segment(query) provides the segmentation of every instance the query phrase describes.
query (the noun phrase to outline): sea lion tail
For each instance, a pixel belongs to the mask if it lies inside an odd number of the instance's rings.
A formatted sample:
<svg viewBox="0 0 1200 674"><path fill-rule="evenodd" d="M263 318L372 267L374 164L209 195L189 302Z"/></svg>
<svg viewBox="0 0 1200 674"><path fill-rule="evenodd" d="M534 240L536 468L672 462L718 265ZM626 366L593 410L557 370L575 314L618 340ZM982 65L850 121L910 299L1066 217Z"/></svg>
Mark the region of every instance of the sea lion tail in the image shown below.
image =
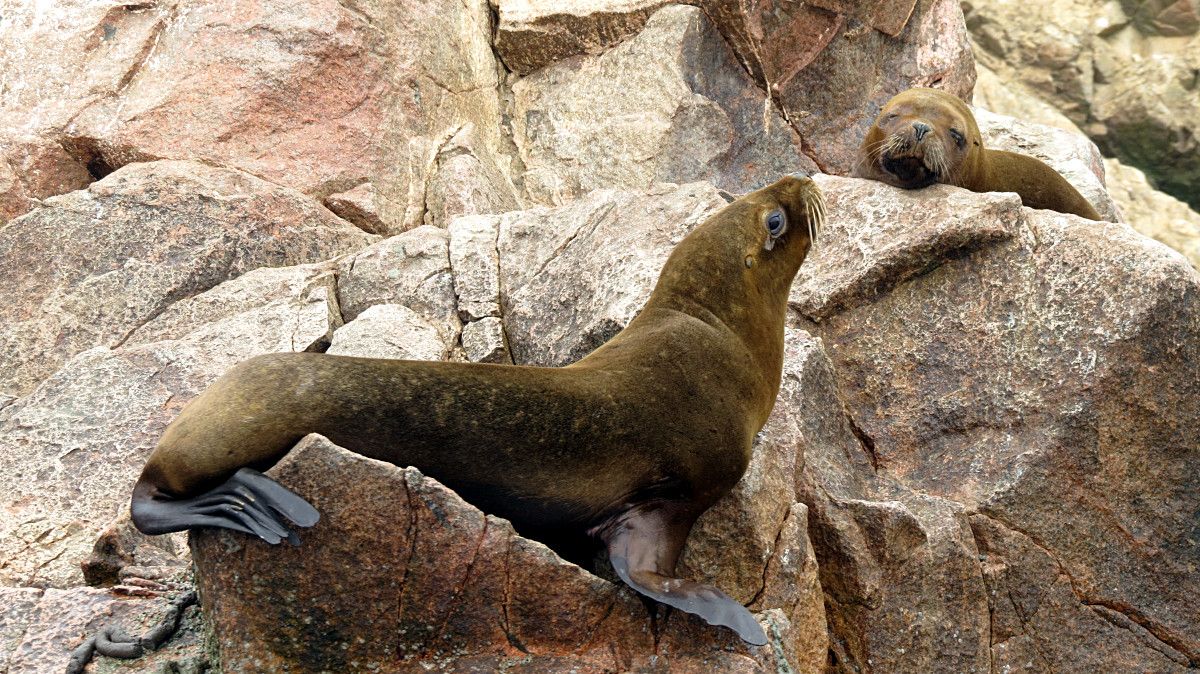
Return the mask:
<svg viewBox="0 0 1200 674"><path fill-rule="evenodd" d="M727 627L735 631L743 641L755 646L764 646L768 642L764 630L746 607L715 587L671 576L675 563L696 517L687 513L686 506L673 508L671 504L658 504L657 507L635 508L615 518L607 525L599 528L599 535L606 543L611 564L619 577L632 588L647 597L702 618L709 624Z"/></svg>
<svg viewBox="0 0 1200 674"><path fill-rule="evenodd" d="M295 546L299 544L299 536L286 525L286 519L300 527L312 527L319 519L319 512L305 500L261 473L249 468L241 468L223 483L208 491L192 498L174 498L166 495L143 476L135 487L131 504L132 522L141 532L152 535L184 530L197 527L213 527L229 529L255 535L267 543L276 544L286 539Z"/></svg>

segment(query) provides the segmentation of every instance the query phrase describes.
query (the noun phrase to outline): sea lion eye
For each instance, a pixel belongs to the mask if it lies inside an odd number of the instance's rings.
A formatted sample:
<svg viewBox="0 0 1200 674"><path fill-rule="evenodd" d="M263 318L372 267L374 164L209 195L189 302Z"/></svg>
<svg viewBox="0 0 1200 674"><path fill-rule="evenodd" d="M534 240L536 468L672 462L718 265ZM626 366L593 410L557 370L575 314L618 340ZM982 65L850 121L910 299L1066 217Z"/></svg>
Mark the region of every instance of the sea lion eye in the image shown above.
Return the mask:
<svg viewBox="0 0 1200 674"><path fill-rule="evenodd" d="M783 234L787 226L787 221L785 213L782 209L777 209L769 214L766 219L766 224L769 233L772 238L777 238Z"/></svg>
<svg viewBox="0 0 1200 674"><path fill-rule="evenodd" d="M956 144L960 149L964 147L965 143L965 138L962 133L956 129L952 128L948 131Z"/></svg>

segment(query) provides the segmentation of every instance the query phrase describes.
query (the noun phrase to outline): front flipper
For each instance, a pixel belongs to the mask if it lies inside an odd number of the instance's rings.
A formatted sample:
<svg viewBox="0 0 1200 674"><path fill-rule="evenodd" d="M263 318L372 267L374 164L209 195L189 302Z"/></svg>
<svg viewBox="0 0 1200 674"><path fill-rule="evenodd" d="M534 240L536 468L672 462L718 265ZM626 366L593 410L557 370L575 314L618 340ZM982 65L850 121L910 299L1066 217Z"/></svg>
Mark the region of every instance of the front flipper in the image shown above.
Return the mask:
<svg viewBox="0 0 1200 674"><path fill-rule="evenodd" d="M729 627L749 644L759 646L767 644L766 633L745 607L715 587L678 578L672 576L676 562L697 515L690 514L684 504L666 502L640 505L623 514L597 532L607 545L610 561L618 576L633 589L655 600L700 617L710 624Z"/></svg>
<svg viewBox="0 0 1200 674"><path fill-rule="evenodd" d="M319 519L319 513L306 501L261 473L249 468L242 468L220 485L196 497L177 499L162 495L150 484L141 482L135 487L131 508L133 524L144 533L154 535L200 527L219 527L252 534L272 545L285 539L294 545L299 545L299 537L285 524L285 518L301 527L312 527Z"/></svg>

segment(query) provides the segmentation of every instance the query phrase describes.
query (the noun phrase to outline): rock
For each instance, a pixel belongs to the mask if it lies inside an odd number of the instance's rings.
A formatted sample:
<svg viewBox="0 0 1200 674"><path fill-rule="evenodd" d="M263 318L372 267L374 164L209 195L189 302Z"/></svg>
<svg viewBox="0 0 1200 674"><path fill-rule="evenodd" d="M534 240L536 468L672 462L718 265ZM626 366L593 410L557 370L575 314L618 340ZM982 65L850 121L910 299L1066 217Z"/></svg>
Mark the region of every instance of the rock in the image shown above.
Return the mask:
<svg viewBox="0 0 1200 674"><path fill-rule="evenodd" d="M1188 657L1161 641L1116 607L1106 606L1078 593L1071 578L1055 559L1030 538L982 514L970 517L973 533L978 543L988 590L996 669L1028 669L1031 662L1039 668L1050 671L1093 669L1117 671L1191 672Z"/></svg>
<svg viewBox="0 0 1200 674"><path fill-rule="evenodd" d="M380 241L349 257L342 259L338 266L338 300L342 315L349 322L371 306L381 304L394 304L406 306L439 330L445 343L457 343L461 325L459 321L449 254L449 235L445 230L430 226L421 227Z"/></svg>
<svg viewBox="0 0 1200 674"><path fill-rule="evenodd" d="M982 63L976 63L977 78L973 93L972 104L977 109L981 108L994 113L1036 124L1048 126L1079 134L1083 134L1079 127L1066 116L1053 106L1039 98L1023 83L1003 80L993 71Z"/></svg>
<svg viewBox="0 0 1200 674"><path fill-rule="evenodd" d="M825 9L842 14L850 15L857 20L893 37L899 35L907 24L916 4L916 0L815 0L814 4Z"/></svg>
<svg viewBox="0 0 1200 674"><path fill-rule="evenodd" d="M227 531L199 530L191 537L201 598L212 625L221 662L226 671L343 670L350 666L384 672L463 667L496 671L518 666L531 671L609 672L615 663L623 672L654 666L679 671L774 671L784 666L774 648L747 649L732 632L707 626L700 619L678 612L660 613L657 640L644 604L628 588L607 582L560 558L543 545L517 536L507 521L484 515L446 488L412 468L403 469L346 452L319 436L309 436L268 474L312 501L323 516L319 524L303 533L300 548L273 547ZM786 631L788 621L779 619L771 627Z"/></svg>
<svg viewBox="0 0 1200 674"><path fill-rule="evenodd" d="M500 277L497 244L499 218L488 216L462 216L451 221L449 227L449 248L450 264L453 271L459 318L464 321L500 316Z"/></svg>
<svg viewBox="0 0 1200 674"><path fill-rule="evenodd" d="M185 575L190 571L190 564L182 547L176 547L178 536L149 536L138 531L131 523L129 509L125 508L99 535L93 547L92 553L81 565L84 579L87 584L94 587L111 587L134 577L156 582L174 574Z"/></svg>
<svg viewBox="0 0 1200 674"><path fill-rule="evenodd" d="M1119 612L1100 632L1071 628L1073 642L1060 645L1063 651L1080 648L1117 649L1128 640L1125 618L1159 641L1157 650L1172 649L1195 663L1200 652L1196 606L1198 550L1187 541L1195 527L1200 408L1194 364L1200 361L1200 276L1176 254L1119 224L1097 223L1058 213L1020 209L1017 234L968 251L946 252L938 264L923 263L930 243L912 240L907 257L926 271L878 295L860 295L842 289L864 274L844 268L870 264L870 256L822 256L820 246L798 283L800 296L843 293L857 298L810 326L823 340L838 377L840 393L880 484L875 491L903 503L935 550L933 532L944 531L940 549L958 548L956 572L942 552L937 568L945 570L935 592L956 586L954 600L980 616L966 562L984 544L975 542L966 518L981 514L1030 539L1053 560L1054 575L1043 584L1069 583L1080 601ZM847 226L846 240L868 243L876 226L895 230L885 241L903 241L912 220L954 216L936 193L921 192L898 217L870 222L858 214L853 184L827 179L821 183L830 203L830 232ZM837 577L839 550L854 550L854 535L846 545L825 547L833 537L823 531L853 530L849 521L825 520L822 491L814 486L809 504L824 581ZM892 643L902 622L854 620L855 603L849 613L830 605L834 634L850 630L874 658L873 640ZM906 581L885 574L877 584L893 594L909 594L926 576ZM987 624L958 618L952 623L974 635ZM919 671L969 671L962 661ZM918 508L925 501L945 513L932 520ZM988 671L987 661L974 657L974 669ZM827 594L840 592L832 581L823 583ZM828 492L832 479L814 480ZM1035 562L1026 556L1015 567Z"/></svg>
<svg viewBox="0 0 1200 674"><path fill-rule="evenodd" d="M414 360L445 360L449 354L449 345L444 341L445 337L438 328L407 307L394 304L373 305L360 313L357 318L338 329L333 335L332 343L326 353L337 355Z"/></svg>
<svg viewBox="0 0 1200 674"><path fill-rule="evenodd" d="M775 92L812 61L832 40L846 21L845 15L823 9L815 3L771 2L746 3L742 0L697 0L689 4L699 5L718 28L739 59L762 89Z"/></svg>
<svg viewBox="0 0 1200 674"><path fill-rule="evenodd" d="M825 173L846 174L853 168L858 148L881 107L894 95L911 87L924 86L941 88L968 101L975 78L972 53L958 0L919 0L906 27L894 38L874 30L854 19L847 21L814 60L784 83L772 86L786 117L804 139L806 149Z"/></svg>
<svg viewBox="0 0 1200 674"><path fill-rule="evenodd" d="M192 398L233 365L257 354L297 350L328 338L336 311L327 285L309 282L314 274L312 267L257 270L180 304L143 328L142 337L160 341L128 343L115 351L100 346L77 355L30 394L0 410L0 456L5 456L7 469L0 478L0 582L0 586L69 587L83 583L79 563L88 558L99 533L127 506L130 491L142 465L166 426ZM263 283L249 288L255 278Z"/></svg>
<svg viewBox="0 0 1200 674"><path fill-rule="evenodd" d="M393 234L426 224L445 228L459 204L521 203L509 177L519 175L520 168L511 139L506 75L492 48L493 16L487 0L418 0L413 2L372 4L365 8L388 34L390 78L396 83L389 105L387 124L381 132L383 146L393 148L384 158L374 182L379 195L380 216Z"/></svg>
<svg viewBox="0 0 1200 674"><path fill-rule="evenodd" d="M1155 239L1182 253L1195 268L1200 269L1200 214L1190 208L1187 204L1154 189L1140 170L1126 165L1115 159L1105 159L1109 191L1127 222L1140 233Z"/></svg>
<svg viewBox="0 0 1200 674"><path fill-rule="evenodd" d="M526 169L523 180L530 198L543 204L560 204L594 189L610 187L640 191L655 182L685 182L704 178L731 192L746 192L776 179L781 174L814 168L801 152L800 139L740 66L713 25L698 8L671 6L656 11L640 34L605 53L594 57L577 57L546 67L514 84L514 137Z"/></svg>
<svg viewBox="0 0 1200 674"><path fill-rule="evenodd" d="M0 389L23 395L77 352L99 345L114 347L180 299L195 295L256 267L313 262L367 245L372 238L338 219L293 190L277 187L247 174L191 162L156 162L129 166L82 191L49 199L44 207L13 221L0 232L0 265L9 271L0 282L0 290L11 299L0 308L0 359L9 365L0 373Z"/></svg>
<svg viewBox="0 0 1200 674"><path fill-rule="evenodd" d="M1125 13L1141 33L1148 35L1179 36L1194 35L1200 28L1200 10L1194 0L1122 0L1121 5Z"/></svg>
<svg viewBox="0 0 1200 674"><path fill-rule="evenodd" d="M509 350L502 320L496 317L486 317L463 325L462 344L467 359L472 362L511 364L513 360Z"/></svg>
<svg viewBox="0 0 1200 674"><path fill-rule="evenodd" d="M1091 116L1102 121L1104 132L1094 134L1095 139L1105 153L1143 170L1159 189L1186 202L1194 209L1200 209L1200 123L1196 118L1196 111L1200 109L1200 87L1195 86L1196 72L1200 71L1200 36L1191 38L1189 47L1174 57L1135 60L1123 65L1112 76L1108 85L1096 89L1091 109Z"/></svg>
<svg viewBox="0 0 1200 674"><path fill-rule="evenodd" d="M497 241L504 325L516 364L561 365L571 363L598 347L624 327L643 306L671 249L696 225L727 204L715 188L705 182L679 186L663 185L638 193L598 190L571 204L556 208L539 208L496 216L499 233Z"/></svg>
<svg viewBox="0 0 1200 674"><path fill-rule="evenodd" d="M9 674L40 674L65 671L72 650L102 627L115 625L131 634L141 634L161 620L168 610L170 596L149 599L118 596L106 590L87 588L75 588L67 590L0 587L0 666ZM193 607L185 610L180 630L161 649L134 661L119 661L97 656L97 663L87 671L106 672L115 671L150 674L173 666L206 661L199 612ZM111 665L121 662L119 670Z"/></svg>
<svg viewBox="0 0 1200 674"><path fill-rule="evenodd" d="M365 182L347 191L332 195L325 199L324 204L339 217L372 234L389 234L388 229L379 216L376 204L377 194L372 183Z"/></svg>
<svg viewBox="0 0 1200 674"><path fill-rule="evenodd" d="M520 209L522 204L517 189L488 153L480 150L482 141L473 124L467 122L437 153L434 160L433 174L426 189L424 224L445 228L456 216L484 213L499 213Z"/></svg>
<svg viewBox="0 0 1200 674"><path fill-rule="evenodd" d="M370 26L360 13L331 0L300 5L287 4L211 3L188 6L173 1L143 9L148 16L102 24L94 30L115 33L113 39L124 40L125 23L155 22L113 95L93 100L64 128L84 156L93 155L112 168L145 159L198 159L235 167L276 183L321 197L367 178L383 151L373 130L386 120L386 37Z"/></svg>
<svg viewBox="0 0 1200 674"><path fill-rule="evenodd" d="M963 6L980 61L993 70L1002 82L1018 84L1065 114L1095 141L1103 153L1142 169L1159 188L1189 203L1192 208L1200 208L1200 151L1196 131L1195 111L1200 108L1200 89L1195 88L1195 72L1200 66L1200 38L1191 27L1196 11L1195 2L1138 1L1095 3L1084 0L1032 7L992 0L973 0Z"/></svg>
<svg viewBox="0 0 1200 674"><path fill-rule="evenodd" d="M568 57L583 54L596 54L612 47L640 31L653 11L666 4L666 0L616 0L553 2L542 0L500 0L498 4L498 22L494 44L498 54L508 70L523 76Z"/></svg>
<svg viewBox="0 0 1200 674"><path fill-rule="evenodd" d="M790 304L811 320L820 320L903 285L909 279L928 273L948 260L996 242L1016 238L1023 218L1020 199L1012 193L974 193L952 186L937 184L921 190L904 190L873 181L820 175L813 177L824 194L829 212L837 215L828 220L792 286ZM937 210L919 206L932 203L938 204Z"/></svg>
<svg viewBox="0 0 1200 674"><path fill-rule="evenodd" d="M86 187L93 179L86 167L69 154L60 144L35 136L0 133L0 224L32 210L42 199Z"/></svg>
<svg viewBox="0 0 1200 674"><path fill-rule="evenodd" d="M1119 219L1116 208L1104 185L1105 173L1103 159L1095 145L1084 135L1000 115L976 108L974 112L979 125L985 147L1028 155L1041 160L1066 178L1095 208L1102 218L1114 222Z"/></svg>

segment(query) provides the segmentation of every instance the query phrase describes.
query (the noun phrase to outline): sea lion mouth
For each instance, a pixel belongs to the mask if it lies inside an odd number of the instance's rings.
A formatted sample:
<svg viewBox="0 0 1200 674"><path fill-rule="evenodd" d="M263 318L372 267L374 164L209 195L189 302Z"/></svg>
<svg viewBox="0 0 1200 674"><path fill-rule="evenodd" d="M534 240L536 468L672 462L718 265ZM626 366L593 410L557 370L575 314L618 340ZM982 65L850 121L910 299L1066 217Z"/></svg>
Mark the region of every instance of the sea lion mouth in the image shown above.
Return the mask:
<svg viewBox="0 0 1200 674"><path fill-rule="evenodd" d="M897 186L908 189L922 188L936 183L939 178L939 173L925 165L925 157L911 156L893 156L885 153L881 158L881 168L896 179Z"/></svg>

